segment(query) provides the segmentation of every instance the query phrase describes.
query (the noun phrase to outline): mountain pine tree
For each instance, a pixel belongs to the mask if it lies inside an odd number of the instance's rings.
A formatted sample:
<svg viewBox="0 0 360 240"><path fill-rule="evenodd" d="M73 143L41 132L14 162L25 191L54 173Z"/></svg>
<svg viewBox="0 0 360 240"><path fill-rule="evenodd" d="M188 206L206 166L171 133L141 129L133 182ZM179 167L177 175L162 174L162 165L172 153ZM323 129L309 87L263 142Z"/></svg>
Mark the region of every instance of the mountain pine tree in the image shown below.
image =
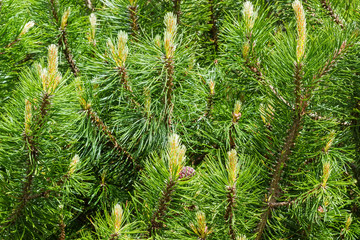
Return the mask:
<svg viewBox="0 0 360 240"><path fill-rule="evenodd" d="M0 239L224 239L235 240L256 239L360 239L360 93L360 5L359 1L315 0L260 0L256 1L184 0L0 0L0 216Z"/></svg>

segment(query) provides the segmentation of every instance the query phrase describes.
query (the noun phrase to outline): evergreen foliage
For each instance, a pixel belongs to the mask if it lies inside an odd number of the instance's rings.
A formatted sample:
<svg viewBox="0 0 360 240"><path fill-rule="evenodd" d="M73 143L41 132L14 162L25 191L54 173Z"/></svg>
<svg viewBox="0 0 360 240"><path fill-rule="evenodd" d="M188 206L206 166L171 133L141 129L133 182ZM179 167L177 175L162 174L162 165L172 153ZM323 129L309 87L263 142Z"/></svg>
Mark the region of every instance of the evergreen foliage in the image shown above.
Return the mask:
<svg viewBox="0 0 360 240"><path fill-rule="evenodd" d="M256 1L186 0L0 0L0 239L228 239L233 240L256 239L360 239L360 234L360 28L360 2L353 0L260 0Z"/></svg>

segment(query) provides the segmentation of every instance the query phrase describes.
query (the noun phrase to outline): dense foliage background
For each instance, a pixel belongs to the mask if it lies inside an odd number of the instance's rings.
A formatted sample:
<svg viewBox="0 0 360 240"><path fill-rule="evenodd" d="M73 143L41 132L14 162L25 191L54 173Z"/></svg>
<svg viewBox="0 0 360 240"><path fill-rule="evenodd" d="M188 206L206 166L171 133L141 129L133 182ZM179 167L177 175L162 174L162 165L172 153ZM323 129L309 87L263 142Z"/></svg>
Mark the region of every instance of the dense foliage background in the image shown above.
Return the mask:
<svg viewBox="0 0 360 240"><path fill-rule="evenodd" d="M0 0L0 239L235 239L360 239L359 185L360 181L360 2L353 0L262 0L256 1L189 0Z"/></svg>

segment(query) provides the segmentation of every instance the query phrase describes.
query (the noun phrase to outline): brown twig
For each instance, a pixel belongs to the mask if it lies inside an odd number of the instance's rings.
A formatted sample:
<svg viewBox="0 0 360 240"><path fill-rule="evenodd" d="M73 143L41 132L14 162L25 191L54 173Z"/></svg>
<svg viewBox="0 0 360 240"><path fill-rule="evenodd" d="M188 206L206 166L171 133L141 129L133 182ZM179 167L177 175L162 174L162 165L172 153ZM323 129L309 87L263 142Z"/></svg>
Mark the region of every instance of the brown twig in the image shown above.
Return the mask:
<svg viewBox="0 0 360 240"><path fill-rule="evenodd" d="M121 76L121 82L123 86L127 91L132 92L133 92L128 82L128 78L127 73L125 67L118 67L120 78Z"/></svg>
<svg viewBox="0 0 360 240"><path fill-rule="evenodd" d="M60 233L59 240L65 240L66 236L65 229L66 226L63 220L63 218L61 218L59 226L60 228Z"/></svg>
<svg viewBox="0 0 360 240"><path fill-rule="evenodd" d="M59 20L56 9L56 5L55 0L48 0L50 1L50 5L53 17L56 22L57 25L59 21Z"/></svg>
<svg viewBox="0 0 360 240"><path fill-rule="evenodd" d="M327 0L323 0L319 1L321 2L323 8L328 11L329 16L333 19L334 22L338 24L341 28L342 29L344 29L344 26L338 15L336 14L335 13L331 6L330 2Z"/></svg>
<svg viewBox="0 0 360 240"><path fill-rule="evenodd" d="M74 60L68 44L67 34L66 30L62 30L61 32L61 36L59 40L59 44L60 46L63 45L63 54L64 52L65 57L68 62L73 73L75 77L78 77L80 73L80 71L76 64Z"/></svg>
<svg viewBox="0 0 360 240"><path fill-rule="evenodd" d="M312 95L315 90L315 88L319 86L319 84L322 80L321 78L325 75L330 72L333 67L335 66L336 62L337 59L341 58L341 57L346 51L350 45L348 44L346 40L342 42L342 44L338 50L335 50L333 57L325 63L324 67L320 69L318 73L313 76L313 82L311 87L309 88L308 89L306 95L305 93L305 98L307 98L307 99Z"/></svg>
<svg viewBox="0 0 360 240"><path fill-rule="evenodd" d="M235 129L235 125L233 122L229 130L229 137L230 149L234 149L236 145L235 143L235 139L233 135L233 133Z"/></svg>
<svg viewBox="0 0 360 240"><path fill-rule="evenodd" d="M211 116L211 112L213 109L214 99L214 95L213 93L209 93L207 101L207 108L205 114L204 112L204 117L209 116L209 117Z"/></svg>
<svg viewBox="0 0 360 240"><path fill-rule="evenodd" d="M47 189L49 190L43 190L42 192L31 195L28 198L29 200L36 199L41 197L48 198L51 192L53 192L56 190L51 190ZM69 178L69 175L66 175L62 177L56 182L56 186L62 186L65 182L65 180Z"/></svg>
<svg viewBox="0 0 360 240"><path fill-rule="evenodd" d="M332 58L326 62L326 63L322 69L320 69L318 73L313 76L313 80L316 80L313 85L315 86L320 82L322 77L328 73L334 66L336 64L336 60L343 54L344 54L347 49L350 45L348 44L346 40L342 42L342 44L339 49L335 51Z"/></svg>
<svg viewBox="0 0 360 240"><path fill-rule="evenodd" d="M130 21L131 31L131 35L135 38L133 39L137 39L138 29L139 31L137 12L138 6L134 6L130 5L128 8L130 13L130 17L131 23Z"/></svg>
<svg viewBox="0 0 360 240"><path fill-rule="evenodd" d="M260 65L258 62L256 66L251 65L248 61L246 61L245 66L251 71L255 74L255 78L262 84L268 87L275 96L289 107L294 110L293 106L282 97L271 84L266 81L260 69Z"/></svg>
<svg viewBox="0 0 360 240"><path fill-rule="evenodd" d="M9 49L10 48L18 42L20 41L20 38L16 38L15 40L8 44L5 48L5 49ZM0 52L0 55L5 54L5 50L4 52Z"/></svg>
<svg viewBox="0 0 360 240"><path fill-rule="evenodd" d="M34 57L34 54L27 54L24 59L20 60L17 64L18 65L20 65L25 63L30 60Z"/></svg>
<svg viewBox="0 0 360 240"><path fill-rule="evenodd" d="M59 39L58 43L60 47L61 46L66 59L68 62L73 73L75 77L79 76L80 72L79 68L76 65L69 47L67 36L66 27L63 30L62 28ZM51 9L53 17L56 22L57 25L59 21L59 19L57 13L55 1L54 0L50 0Z"/></svg>
<svg viewBox="0 0 360 240"><path fill-rule="evenodd" d="M163 192L162 191L162 195L159 200L157 209L153 214L150 221L151 223L148 232L149 237L152 237L155 232L156 231L164 227L164 226L163 222L162 222L168 208L168 206L172 199L172 195L175 190L176 184L177 182L171 179L169 179Z"/></svg>
<svg viewBox="0 0 360 240"><path fill-rule="evenodd" d="M224 218L226 219L224 220L228 223L229 227L229 231L230 239L232 240L236 240L236 236L233 225L233 211L235 204L236 194L236 190L234 186L232 187L227 187L227 206Z"/></svg>
<svg viewBox="0 0 360 240"><path fill-rule="evenodd" d="M118 233L114 233L110 235L110 239L108 240L115 240L119 239L119 234Z"/></svg>
<svg viewBox="0 0 360 240"><path fill-rule="evenodd" d="M180 3L181 5L181 0L172 0L174 5L174 13L176 14L177 18L177 24L180 24L181 8Z"/></svg>
<svg viewBox="0 0 360 240"><path fill-rule="evenodd" d="M173 89L174 83L173 84L174 66L173 60L171 57L165 59L165 67L167 71L166 88L166 94L164 97L166 98L165 105L166 111L166 115L165 120L169 128L171 128L172 124L172 113L173 109L172 96Z"/></svg>
<svg viewBox="0 0 360 240"><path fill-rule="evenodd" d="M236 140L233 133L235 130L235 125L237 125L239 120L240 119L242 114L241 113L241 112L236 113L235 111L236 111L234 108L234 112L232 114L232 123L229 129L229 136L230 148L233 149L234 149L236 145L235 140Z"/></svg>
<svg viewBox="0 0 360 240"><path fill-rule="evenodd" d="M6 48L10 48L16 43L21 40L19 39L21 38L16 38L16 39L7 45Z"/></svg>
<svg viewBox="0 0 360 240"><path fill-rule="evenodd" d="M311 16L312 15L314 18L316 16L315 12L316 14L316 10L315 9L310 7L308 4L308 0L303 0L303 1L306 5L307 10L310 12L312 12Z"/></svg>
<svg viewBox="0 0 360 240"><path fill-rule="evenodd" d="M125 67L118 67L120 78L121 76L121 81L122 85L124 88L126 90L131 94L132 98L129 98L129 101L137 107L140 107L140 105L136 100L135 101L136 97L131 88L128 82L128 76Z"/></svg>
<svg viewBox="0 0 360 240"><path fill-rule="evenodd" d="M285 202L269 202L268 204L269 208L272 208L284 206L288 206L292 204L293 203L295 202L293 201L287 201Z"/></svg>
<svg viewBox="0 0 360 240"><path fill-rule="evenodd" d="M208 0L210 7L210 12L211 12L209 24L213 25L212 26L210 30L211 41L213 42L215 49L216 53L218 50L218 32L216 16L215 17L214 1L212 0Z"/></svg>
<svg viewBox="0 0 360 240"><path fill-rule="evenodd" d="M119 144L114 136L107 126L105 124L90 107L84 109L91 121L92 122L107 136L109 140L112 144L115 149L121 154L125 154L127 158L131 160L134 163L136 167L140 167L139 166L135 161L134 157L123 147Z"/></svg>

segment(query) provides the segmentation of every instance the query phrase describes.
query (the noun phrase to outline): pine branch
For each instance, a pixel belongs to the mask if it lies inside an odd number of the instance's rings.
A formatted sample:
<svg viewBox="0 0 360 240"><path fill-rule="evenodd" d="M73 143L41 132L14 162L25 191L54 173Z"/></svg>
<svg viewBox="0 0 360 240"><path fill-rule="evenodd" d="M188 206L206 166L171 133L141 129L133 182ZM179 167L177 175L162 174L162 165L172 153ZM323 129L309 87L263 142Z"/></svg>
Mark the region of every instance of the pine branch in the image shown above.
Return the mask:
<svg viewBox="0 0 360 240"><path fill-rule="evenodd" d="M63 52L68 62L75 77L78 77L80 73L80 71L76 64L74 60L71 52L69 46L67 37L67 33L65 29L61 31L61 36L59 40L59 44L60 46L63 45Z"/></svg>
<svg viewBox="0 0 360 240"><path fill-rule="evenodd" d="M211 41L213 42L215 49L216 53L218 50L218 33L217 20L215 14L214 4L214 0L208 0L210 7L211 16L210 14L211 21L210 19L209 25L210 23L212 26L210 30Z"/></svg>
<svg viewBox="0 0 360 240"><path fill-rule="evenodd" d="M32 199L30 195L34 176L34 172L33 168L34 164L36 164L38 160L38 152L37 144L35 140L36 133L42 126L47 113L47 109L50 104L49 100L51 96L44 92L41 103L40 110L40 115L35 120L35 125L34 123L35 128L32 135L30 135L25 131L24 138L25 142L29 150L29 158L27 159L26 166L25 180L21 196L21 202L13 211L6 224L7 225L11 225L15 223L20 216L28 201Z"/></svg>
<svg viewBox="0 0 360 240"><path fill-rule="evenodd" d="M172 0L174 5L174 14L176 15L177 19L177 24L180 24L180 17L182 13L181 12L181 0Z"/></svg>
<svg viewBox="0 0 360 240"><path fill-rule="evenodd" d="M255 21L253 10L248 10L247 14L251 14L248 16L246 16L247 21L246 19L245 23L247 27L247 31L246 36L247 43L244 44L243 49L243 57L245 60L245 65L249 70L255 74L255 79L257 79L259 83L263 84L264 85L269 88L274 95L292 109L294 109L293 108L290 103L285 100L276 90L271 84L267 82L263 75L263 74L260 69L260 64L256 59L256 53L254 49L254 47L251 47L252 37L253 37L252 30L253 26L251 25L254 24L248 21L252 18L254 18L253 21ZM252 54L252 56L248 55ZM253 61L250 60L253 59Z"/></svg>
<svg viewBox="0 0 360 240"><path fill-rule="evenodd" d="M335 50L333 57L329 60L328 60L324 66L318 73L313 76L313 81L312 86L308 89L306 95L305 93L305 98L309 99L312 95L315 89L315 88L319 86L319 84L322 80L321 78L330 72L336 64L337 60L342 57L343 53L344 55L348 49L351 45L347 43L346 39L345 41L342 42L342 44L338 50Z"/></svg>
<svg viewBox="0 0 360 240"><path fill-rule="evenodd" d="M235 136L234 138L233 133L235 130L235 125L233 122L229 130L229 135L230 149L234 149L236 147L235 140Z"/></svg>
<svg viewBox="0 0 360 240"><path fill-rule="evenodd" d="M54 192L56 190L51 190L47 189L49 190L43 190L42 192L31 195L28 198L29 200L36 199L41 197L48 198L50 193ZM61 186L65 183L66 179L68 179L71 177L67 174L62 177L56 182L56 186L58 186L63 187Z"/></svg>
<svg viewBox="0 0 360 240"><path fill-rule="evenodd" d="M110 239L108 240L115 240L119 239L119 235L116 233L110 235Z"/></svg>
<svg viewBox="0 0 360 240"><path fill-rule="evenodd" d="M127 74L126 69L125 67L118 67L120 78L121 76L121 81L122 85L124 88L126 90L131 94L132 98L129 98L130 102L136 106L136 107L140 107L140 105L136 100L135 101L136 97L131 88L128 82L128 78Z"/></svg>
<svg viewBox="0 0 360 240"><path fill-rule="evenodd" d="M317 86L320 81L320 79L330 71L336 63L336 61L344 52L347 49L348 45L346 41L344 41L339 49L334 54L331 60L327 61L324 67L320 70L318 74L314 75L313 79L316 80L314 85L306 91L305 96L302 96L301 92L302 64L296 64L295 69L295 117L293 121L292 125L289 131L283 148L280 153L280 157L275 168L269 191L269 195L270 199L266 211L261 215L261 219L257 231L258 233L256 239L260 240L263 232L266 226L267 219L270 217L271 213L270 207L276 203L276 198L278 198L280 188L279 183L284 166L289 157L297 136L299 132L302 127L302 120L305 113L306 109L309 104L313 89Z"/></svg>
<svg viewBox="0 0 360 240"><path fill-rule="evenodd" d="M42 197L43 197L47 198L51 192L51 190L48 190L44 191L40 193L34 194L28 197L29 200L36 199Z"/></svg>
<svg viewBox="0 0 360 240"><path fill-rule="evenodd" d="M233 221L233 211L235 204L236 194L236 190L234 186L232 187L227 187L227 206L224 218L228 223L229 227L229 231L230 239L232 240L236 240L236 235L234 230Z"/></svg>
<svg viewBox="0 0 360 240"><path fill-rule="evenodd" d="M210 91L209 92L207 99L207 105L205 110L203 114L196 120L193 121L196 122L200 121L204 118L208 116L210 118L212 118L211 113L214 107L213 105L214 105L215 87L215 83L212 79L209 84ZM206 81L201 77L203 81L204 84L206 84Z"/></svg>
<svg viewBox="0 0 360 240"><path fill-rule="evenodd" d="M172 102L172 95L174 83L173 84L174 76L174 61L173 59L175 52L176 47L175 42L177 27L177 23L178 18L172 12L168 12L164 18L164 23L166 27L164 35L164 45L165 49L164 66L166 71L165 80L165 92L163 101L165 106L165 123L170 130L172 126L172 114L174 106ZM179 3L180 5L180 0Z"/></svg>
<svg viewBox="0 0 360 240"><path fill-rule="evenodd" d="M69 47L67 36L66 27L66 25L61 31L60 37L58 42L59 46L62 46L63 52L65 56L65 57L68 62L73 73L75 77L79 76L80 72L79 68L76 65ZM56 22L57 25L59 21L56 8L55 0L50 0L50 3L53 17Z"/></svg>
<svg viewBox="0 0 360 240"><path fill-rule="evenodd" d="M121 76L121 83L122 83L124 88L128 91L131 92L133 92L131 88L128 83L127 78L128 80L127 73L125 67L118 67L120 78Z"/></svg>
<svg viewBox="0 0 360 240"><path fill-rule="evenodd" d="M130 17L131 23L130 21L131 29L131 34L136 41L137 37L138 31L139 30L137 13L138 9L138 6L134 5L130 5L128 8L130 13Z"/></svg>
<svg viewBox="0 0 360 240"><path fill-rule="evenodd" d="M51 11L54 19L56 23L56 25L58 24L59 20L56 9L56 5L55 0L49 0L50 2Z"/></svg>
<svg viewBox="0 0 360 240"><path fill-rule="evenodd" d="M8 44L7 46L3 47L5 50L4 52L0 52L0 56L1 55L6 53L6 49L10 49L11 48L22 39L20 38L29 31L35 24L35 22L34 21L30 21L26 23L22 29L20 33L15 39L15 40Z"/></svg>
<svg viewBox="0 0 360 240"><path fill-rule="evenodd" d="M40 107L40 111L41 115L39 119L37 119L37 120L39 127L39 128L43 125L44 121L43 121L46 115L47 115L48 107L49 107L51 103L50 101L51 95L50 96L47 92L43 95L42 99L42 103Z"/></svg>
<svg viewBox="0 0 360 240"><path fill-rule="evenodd" d="M109 141L116 150L121 154L126 154L127 158L131 160L135 167L135 169L141 169L140 165L136 162L133 156L123 147L119 144L115 137L106 125L98 116L95 111L94 112L90 105L86 105L86 100L82 99L81 103L82 109L86 112L92 123L94 123L97 128L101 131L108 137ZM135 100L134 99L136 98L131 88L128 83L127 78L127 73L125 67L118 67L119 73L123 87L132 94L133 98L129 100L138 107L141 105Z"/></svg>
<svg viewBox="0 0 360 240"><path fill-rule="evenodd" d="M168 206L172 199L172 195L175 190L175 188L177 181L173 180L170 178L166 185L161 197L159 200L157 209L153 214L151 218L151 224L148 230L148 233L149 237L153 237L152 236L155 232L156 231L164 227L163 222L162 222L168 208Z"/></svg>
<svg viewBox="0 0 360 240"><path fill-rule="evenodd" d="M280 185L279 185L282 173L286 163L290 156L292 147L294 146L297 137L302 127L302 122L305 111L308 104L308 100L304 100L301 94L302 64L296 64L295 69L295 75L294 79L295 87L295 97L296 95L295 104L295 116L292 125L289 130L283 147L279 154L280 155L277 162L276 166L273 172L273 176L271 181L270 188L268 193L269 199L270 204L265 211L261 216L261 219L258 225L257 232L256 240L261 240L263 232L266 228L266 224L271 215L271 210L270 205L275 204L279 195L280 189Z"/></svg>
<svg viewBox="0 0 360 240"><path fill-rule="evenodd" d="M16 64L20 65L23 64L29 61L30 60L32 60L35 54L27 54L24 59L23 59Z"/></svg>
<svg viewBox="0 0 360 240"><path fill-rule="evenodd" d="M342 42L342 44L339 49L335 51L333 57L329 60L328 60L324 66L318 73L313 76L313 80L318 80L314 82L312 89L316 86L317 86L323 76L327 74L335 65L336 64L336 60L342 56L350 46L350 44L348 44L346 40Z"/></svg>
<svg viewBox="0 0 360 240"><path fill-rule="evenodd" d="M303 0L304 3L306 3L306 8L309 12L309 14L310 12L312 17L316 17L316 10L308 5L308 1L307 0ZM318 18L317 21L319 21Z"/></svg>
<svg viewBox="0 0 360 240"><path fill-rule="evenodd" d="M351 113L352 120L351 121L353 140L354 144L355 142L356 159L355 163L359 163L360 143L360 101L356 99L352 105L352 109L353 109ZM352 170L354 178L357 179L357 186L360 187L360 173L358 164L351 163L350 166ZM356 96L358 94L357 92L357 88L353 87L356 93L352 93Z"/></svg>
<svg viewBox="0 0 360 240"><path fill-rule="evenodd" d="M204 117L208 116L211 117L211 111L213 110L214 98L214 93L212 93L210 92L208 96L207 103L207 108L205 114L204 112Z"/></svg>
<svg viewBox="0 0 360 240"><path fill-rule="evenodd" d="M129 96L125 95L129 100L131 103L135 105L135 107L140 107L140 105L135 99L137 98L134 94L128 81L128 76L126 67L125 63L127 58L128 53L128 49L126 45L128 39L128 35L125 31L120 31L118 34L118 41L117 46L116 48L109 38L108 43L108 45L110 52L111 55L116 64L115 70L117 68L117 72L120 77L120 82L122 86L127 92L131 94L132 97L127 97ZM109 64L108 60L105 64Z"/></svg>
<svg viewBox="0 0 360 240"><path fill-rule="evenodd" d="M173 110L172 95L174 83L173 82L174 69L173 60L171 57L165 59L165 67L167 72L166 87L166 95L163 97L166 97L165 107L166 109L166 113L165 120L169 128L171 129L172 123L172 114Z"/></svg>
<svg viewBox="0 0 360 240"><path fill-rule="evenodd" d="M32 162L37 162L38 151L33 140L33 136L29 136L25 135L25 140L30 150L30 156L26 164L25 183L24 183L22 192L21 197L21 202L13 211L10 217L7 220L9 221L5 224L7 225L11 225L15 223L20 216L28 201L29 201L29 197L31 189L34 176L34 172L32 168Z"/></svg>
<svg viewBox="0 0 360 240"><path fill-rule="evenodd" d="M292 204L293 203L295 202L293 201L286 201L284 202L269 202L268 204L269 208L272 208L284 206L288 206Z"/></svg>
<svg viewBox="0 0 360 240"><path fill-rule="evenodd" d="M323 8L328 11L328 15L332 18L334 22L338 24L341 28L342 29L344 29L344 26L338 15L336 14L335 13L331 6L330 2L327 0L323 0L319 1L321 2Z"/></svg>
<svg viewBox="0 0 360 240"><path fill-rule="evenodd" d="M241 113L241 103L240 101L236 101L235 103L234 110L232 114L232 124L229 129L229 133L230 149L234 149L236 145L235 142L235 138L234 133L235 129L235 125L237 125L239 120L240 119L242 114Z"/></svg>
<svg viewBox="0 0 360 240"><path fill-rule="evenodd" d="M92 123L94 123L96 127L100 130L106 135L113 146L120 154L125 154L127 158L131 160L137 169L141 168L140 167L136 162L133 156L123 147L118 143L115 137L109 129L105 124L97 115L91 108L92 107L86 107L88 108L84 108L84 110L87 114L87 115L90 119Z"/></svg>
<svg viewBox="0 0 360 240"><path fill-rule="evenodd" d="M255 74L255 78L262 84L268 87L275 96L289 107L294 110L293 106L282 97L271 84L267 82L262 73L260 69L260 65L261 64L257 63L257 66L250 64L251 63L247 60L246 59L245 65L249 70Z"/></svg>
<svg viewBox="0 0 360 240"><path fill-rule="evenodd" d="M65 240L66 238L65 228L66 226L63 220L63 218L61 218L59 226L60 228L60 233L59 240Z"/></svg>
<svg viewBox="0 0 360 240"><path fill-rule="evenodd" d="M10 48L18 42L21 40L18 38L15 39L15 40L8 44L5 48L5 49L9 49ZM5 50L4 52L0 52L0 55L5 54Z"/></svg>

